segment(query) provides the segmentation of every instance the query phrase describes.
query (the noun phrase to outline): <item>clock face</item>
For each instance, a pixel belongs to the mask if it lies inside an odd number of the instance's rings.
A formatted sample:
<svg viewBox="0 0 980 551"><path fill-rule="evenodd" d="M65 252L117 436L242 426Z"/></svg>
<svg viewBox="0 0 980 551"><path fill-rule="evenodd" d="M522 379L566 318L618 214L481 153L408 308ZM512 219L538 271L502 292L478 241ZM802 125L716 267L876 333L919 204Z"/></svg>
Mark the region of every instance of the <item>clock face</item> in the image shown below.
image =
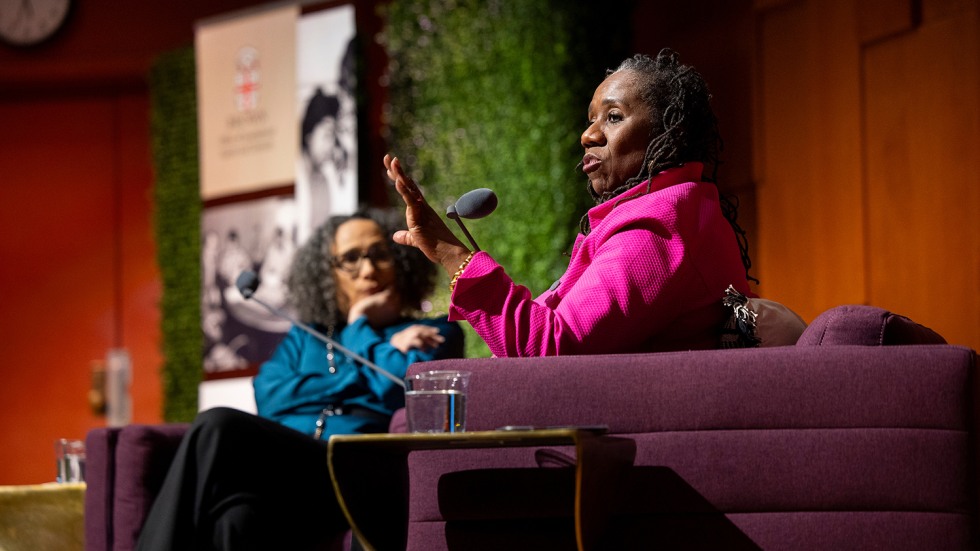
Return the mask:
<svg viewBox="0 0 980 551"><path fill-rule="evenodd" d="M36 44L52 36L63 24L68 16L71 0L0 0L0 39L10 44L18 46L28 46Z"/></svg>

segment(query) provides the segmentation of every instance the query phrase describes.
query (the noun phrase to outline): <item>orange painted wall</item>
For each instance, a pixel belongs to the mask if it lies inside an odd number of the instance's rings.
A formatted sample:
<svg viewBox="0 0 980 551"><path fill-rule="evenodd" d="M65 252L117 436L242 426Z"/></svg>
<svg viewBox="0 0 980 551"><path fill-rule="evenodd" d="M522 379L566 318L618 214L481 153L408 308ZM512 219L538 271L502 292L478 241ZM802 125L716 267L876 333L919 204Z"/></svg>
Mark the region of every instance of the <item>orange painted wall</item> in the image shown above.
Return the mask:
<svg viewBox="0 0 980 551"><path fill-rule="evenodd" d="M0 333L3 337L0 394L0 447L18 451L0 466L0 483L44 482L54 478L53 442L58 437L83 438L88 429L105 422L90 411L87 400L91 360L103 358L110 347L123 345L131 352L134 368L134 420L151 423L160 419L158 312L160 290L149 223L151 181L146 143L146 100L138 94L81 98L47 98L0 103L4 131L0 133L0 172L3 176L3 199L0 203L0 256L3 260L0 283L3 292Z"/></svg>
<svg viewBox="0 0 980 551"><path fill-rule="evenodd" d="M104 358L109 347L124 346L133 357L133 422L152 423L161 421L159 301L161 290L152 231L152 170L150 152L147 72L157 54L192 43L194 20L261 2L240 0L136 4L123 0L104 0L96 3L78 2L67 27L51 42L29 50L0 46L0 379L0 449L9 450L0 464L0 484L40 483L54 480L54 440L60 437L83 438L89 429L106 424L104 418L91 413L87 400L92 360Z"/></svg>

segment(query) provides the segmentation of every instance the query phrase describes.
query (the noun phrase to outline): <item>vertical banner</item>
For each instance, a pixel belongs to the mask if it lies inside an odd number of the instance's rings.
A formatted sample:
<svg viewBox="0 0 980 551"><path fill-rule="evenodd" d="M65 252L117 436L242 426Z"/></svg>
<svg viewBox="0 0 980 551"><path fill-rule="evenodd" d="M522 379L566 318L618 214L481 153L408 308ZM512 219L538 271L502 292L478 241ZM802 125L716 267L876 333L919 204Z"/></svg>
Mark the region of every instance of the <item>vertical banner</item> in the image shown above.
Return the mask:
<svg viewBox="0 0 980 551"><path fill-rule="evenodd" d="M253 296L278 309L288 310L286 281L294 250L330 215L353 212L358 205L356 71L353 46L356 31L353 5L346 5L301 15L297 4L246 12L203 22L197 26L196 41L201 178L201 198L206 202L202 217L202 330L206 341L203 362L206 380L251 374L271 355L291 323L272 314L255 300L246 300L236 286L237 277L245 270L257 272L261 283Z"/></svg>
<svg viewBox="0 0 980 551"><path fill-rule="evenodd" d="M195 38L197 76L201 194L203 200L288 185L293 182L297 143L294 121L296 90L296 27L299 9L296 4L243 16L202 23L198 26Z"/></svg>
<svg viewBox="0 0 980 551"><path fill-rule="evenodd" d="M353 5L305 14L300 20L297 28L297 109L300 131L300 153L296 161L295 195L297 206L298 241L303 242L311 231L332 215L352 213L358 207L356 80L354 50L355 22Z"/></svg>

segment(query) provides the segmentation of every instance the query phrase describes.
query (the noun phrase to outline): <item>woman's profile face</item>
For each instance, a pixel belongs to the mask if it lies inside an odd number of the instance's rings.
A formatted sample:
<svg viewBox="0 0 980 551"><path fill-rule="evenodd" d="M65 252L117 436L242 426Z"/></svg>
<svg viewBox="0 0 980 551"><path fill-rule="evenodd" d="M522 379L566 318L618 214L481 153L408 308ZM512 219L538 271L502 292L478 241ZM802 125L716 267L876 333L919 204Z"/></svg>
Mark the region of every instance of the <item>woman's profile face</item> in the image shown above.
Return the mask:
<svg viewBox="0 0 980 551"><path fill-rule="evenodd" d="M351 305L362 299L389 288L394 289L397 275L387 238L380 226L372 220L355 218L348 220L337 227L331 249L333 260L333 272L337 283L338 303L340 310L346 314L349 310Z"/></svg>
<svg viewBox="0 0 980 551"><path fill-rule="evenodd" d="M640 79L634 71L622 70L609 75L597 88L588 109L589 125L580 138L585 152L583 159L583 170L588 176L593 189L598 193L611 191L624 184L626 180L637 175L640 171L651 136L653 114L650 108L641 98Z"/></svg>

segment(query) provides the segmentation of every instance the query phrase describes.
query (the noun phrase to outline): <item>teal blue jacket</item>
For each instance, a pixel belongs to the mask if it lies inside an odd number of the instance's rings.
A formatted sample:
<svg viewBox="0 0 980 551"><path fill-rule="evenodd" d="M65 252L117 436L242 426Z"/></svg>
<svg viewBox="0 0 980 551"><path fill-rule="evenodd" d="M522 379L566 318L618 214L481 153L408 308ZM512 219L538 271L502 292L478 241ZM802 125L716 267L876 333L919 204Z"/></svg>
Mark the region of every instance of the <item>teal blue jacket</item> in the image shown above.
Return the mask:
<svg viewBox="0 0 980 551"><path fill-rule="evenodd" d="M404 406L404 389L392 381L335 350L336 373L329 373L326 344L295 325L283 339L269 360L263 363L253 383L258 414L305 433L313 435L318 417L325 407L356 406L381 414L381 421L375 416L346 415L328 418L322 439L327 439L329 435L387 431L387 420L395 410ZM419 320L407 318L383 329L373 329L363 317L335 332L333 338L345 347L371 361L403 380L408 366L419 361L458 357L463 356L463 332L457 323L448 321L445 317ZM391 336L413 324L423 324L437 327L445 340L439 347L425 351L416 349L403 353L390 344Z"/></svg>

